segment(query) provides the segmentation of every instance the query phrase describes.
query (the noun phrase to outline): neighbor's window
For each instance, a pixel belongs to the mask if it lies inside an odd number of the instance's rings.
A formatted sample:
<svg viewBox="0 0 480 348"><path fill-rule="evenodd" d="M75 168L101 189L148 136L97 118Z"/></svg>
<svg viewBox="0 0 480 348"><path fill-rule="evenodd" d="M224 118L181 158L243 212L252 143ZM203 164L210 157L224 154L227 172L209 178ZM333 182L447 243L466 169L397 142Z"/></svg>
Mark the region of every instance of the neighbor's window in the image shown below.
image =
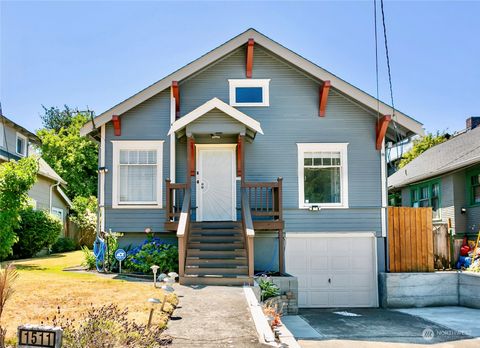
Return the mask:
<svg viewBox="0 0 480 348"><path fill-rule="evenodd" d="M470 203L471 205L475 205L480 204L480 169L473 172L470 172L467 176L470 198Z"/></svg>
<svg viewBox="0 0 480 348"><path fill-rule="evenodd" d="M26 156L27 144L27 138L21 134L19 133L17 133L16 138L16 153L22 156Z"/></svg>
<svg viewBox="0 0 480 348"><path fill-rule="evenodd" d="M5 133L3 124L1 120L0 121L0 147L3 147L4 145L4 133Z"/></svg>
<svg viewBox="0 0 480 348"><path fill-rule="evenodd" d="M161 189L162 155L163 141L114 141L114 165L115 169L114 178L114 192L113 203L114 207L118 207L134 205L161 207Z"/></svg>
<svg viewBox="0 0 480 348"><path fill-rule="evenodd" d="M235 106L269 106L269 79L229 79L230 99L230 105Z"/></svg>
<svg viewBox="0 0 480 348"><path fill-rule="evenodd" d="M298 144L299 155L299 207L304 208L316 205L323 207L348 207L348 186L347 153L347 144Z"/></svg>
<svg viewBox="0 0 480 348"><path fill-rule="evenodd" d="M438 180L433 182L429 182L416 185L411 188L411 201L412 207L432 207L433 219L440 219L440 184Z"/></svg>

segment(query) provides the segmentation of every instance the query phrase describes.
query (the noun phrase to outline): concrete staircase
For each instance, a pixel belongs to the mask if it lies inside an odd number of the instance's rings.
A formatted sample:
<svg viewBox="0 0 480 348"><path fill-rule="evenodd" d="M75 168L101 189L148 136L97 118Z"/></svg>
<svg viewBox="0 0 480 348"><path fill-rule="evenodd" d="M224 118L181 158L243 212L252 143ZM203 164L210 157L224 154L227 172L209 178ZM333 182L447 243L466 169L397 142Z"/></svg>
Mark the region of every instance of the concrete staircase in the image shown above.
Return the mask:
<svg viewBox="0 0 480 348"><path fill-rule="evenodd" d="M185 266L185 274L180 280L181 283L187 285L243 285L250 282L248 275L248 265L247 256L245 248L241 222L191 222Z"/></svg>

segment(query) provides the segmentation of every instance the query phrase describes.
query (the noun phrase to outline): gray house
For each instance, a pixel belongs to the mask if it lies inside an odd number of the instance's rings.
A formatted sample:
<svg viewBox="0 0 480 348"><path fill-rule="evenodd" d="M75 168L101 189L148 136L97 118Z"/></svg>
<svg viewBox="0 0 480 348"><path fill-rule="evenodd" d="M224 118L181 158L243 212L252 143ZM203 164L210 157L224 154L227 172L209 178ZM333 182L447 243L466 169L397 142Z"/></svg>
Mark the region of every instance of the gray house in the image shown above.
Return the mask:
<svg viewBox="0 0 480 348"><path fill-rule="evenodd" d="M278 271L293 274L299 278L299 304L304 307L377 306L377 272L385 270L386 205L387 201L384 147L385 139L396 139L390 121L391 107L377 100L364 92L254 30L250 29L103 113L84 126L81 133L92 137L100 143L99 197L100 229L125 233L123 244L139 243L148 231L153 231L163 239L178 242L180 282L187 284L242 284L250 281L256 271ZM422 133L421 123L397 111L395 119L398 131L405 136Z"/></svg>
<svg viewBox="0 0 480 348"><path fill-rule="evenodd" d="M67 183L41 158L39 158L39 170L36 182L29 192L29 196L33 205L36 209L48 211L62 220L65 232L67 229L67 215L72 203L62 189ZM4 116L0 114L0 163L10 160L19 160L20 158L35 154L32 148L31 144L39 144L40 141L36 135Z"/></svg>
<svg viewBox="0 0 480 348"><path fill-rule="evenodd" d="M447 141L431 148L423 153L411 162L388 178L389 192L394 193L399 193L401 200L397 205L417 207L432 207L434 225L444 225L450 223L451 227L456 235L461 238L466 234L472 236L477 234L480 228L480 117L472 117L466 120L466 130L454 136Z"/></svg>

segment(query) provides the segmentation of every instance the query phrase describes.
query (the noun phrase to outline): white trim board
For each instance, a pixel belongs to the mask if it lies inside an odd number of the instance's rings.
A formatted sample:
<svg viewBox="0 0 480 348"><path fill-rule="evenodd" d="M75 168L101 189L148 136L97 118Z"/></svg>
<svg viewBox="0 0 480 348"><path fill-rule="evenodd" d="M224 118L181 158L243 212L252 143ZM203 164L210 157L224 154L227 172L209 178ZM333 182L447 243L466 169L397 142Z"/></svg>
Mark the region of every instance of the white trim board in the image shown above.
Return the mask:
<svg viewBox="0 0 480 348"><path fill-rule="evenodd" d="M259 122L248 116L242 112L227 104L221 100L215 97L200 106L186 115L182 117L173 123L167 135L171 135L177 131L185 127L190 123L201 117L210 111L214 109L218 109L239 122L258 133L263 134L263 132Z"/></svg>
<svg viewBox="0 0 480 348"><path fill-rule="evenodd" d="M162 209L163 168L163 140L154 140L136 141L123 140L119 141L111 141L113 145L112 154L113 158L112 173L112 208L123 209L121 208L138 209ZM155 203L151 202L137 202L119 203L119 158L120 150L157 150L157 188L156 201Z"/></svg>
<svg viewBox="0 0 480 348"><path fill-rule="evenodd" d="M357 101L371 109L376 111L378 105L380 114L392 114L392 107L361 90L283 46L257 31L253 29L249 29L244 32L183 67L106 111L94 119L94 124L91 120L85 124L80 131L81 136L85 136L100 126L110 121L113 115L121 115L136 106L171 86L172 81L180 81L186 78L223 57L234 50L246 44L249 38L253 38L256 44L262 46L321 81L330 81L332 87L350 96ZM397 110L395 111L396 123L417 134L425 134L421 123Z"/></svg>

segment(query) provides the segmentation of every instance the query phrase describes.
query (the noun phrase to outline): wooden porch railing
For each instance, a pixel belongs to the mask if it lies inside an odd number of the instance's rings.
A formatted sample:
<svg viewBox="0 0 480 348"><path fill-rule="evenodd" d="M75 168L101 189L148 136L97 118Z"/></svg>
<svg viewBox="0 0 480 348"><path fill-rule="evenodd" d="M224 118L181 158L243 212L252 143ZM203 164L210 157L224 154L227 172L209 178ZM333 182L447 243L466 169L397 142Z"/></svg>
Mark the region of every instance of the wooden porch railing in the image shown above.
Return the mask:
<svg viewBox="0 0 480 348"><path fill-rule="evenodd" d="M184 190L183 202L182 207L179 219L177 232L178 244L179 268L179 276L184 276L185 269L186 255L188 239L189 239L190 221L191 195L190 190Z"/></svg>
<svg viewBox="0 0 480 348"><path fill-rule="evenodd" d="M242 223L244 240L246 248L248 263L248 273L249 277L254 277L254 242L255 232L254 230L249 201L246 190L242 190L241 204L242 206Z"/></svg>
<svg viewBox="0 0 480 348"><path fill-rule="evenodd" d="M244 182L242 186L245 192L245 195L248 199L249 206L251 207L251 214L254 218L259 217L266 219L279 220L283 220L282 205L282 183L283 179L279 177L276 182Z"/></svg>
<svg viewBox="0 0 480 348"><path fill-rule="evenodd" d="M166 179L166 218L167 222L179 222L180 216L185 198L185 196L187 189L187 183L171 183L171 179Z"/></svg>

